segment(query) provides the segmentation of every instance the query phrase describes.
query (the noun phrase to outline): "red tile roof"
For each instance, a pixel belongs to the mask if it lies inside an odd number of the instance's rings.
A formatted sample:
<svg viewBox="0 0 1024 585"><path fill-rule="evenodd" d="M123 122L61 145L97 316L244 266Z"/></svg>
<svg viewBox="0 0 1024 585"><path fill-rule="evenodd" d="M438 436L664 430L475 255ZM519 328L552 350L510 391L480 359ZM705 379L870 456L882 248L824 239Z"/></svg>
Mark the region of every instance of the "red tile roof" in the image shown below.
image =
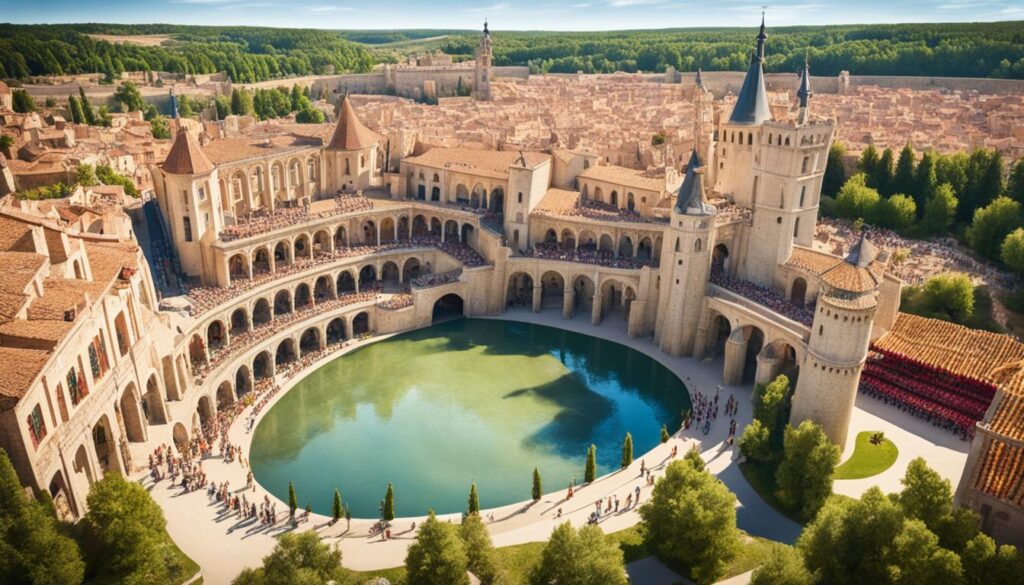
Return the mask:
<svg viewBox="0 0 1024 585"><path fill-rule="evenodd" d="M189 133L183 129L180 129L162 167L165 172L181 175L189 175L205 173L214 169L213 165L204 153L197 140Z"/></svg>
<svg viewBox="0 0 1024 585"><path fill-rule="evenodd" d="M357 117L348 98L344 97L336 128L327 149L338 150L357 150L366 148L378 142L381 136L364 126Z"/></svg>

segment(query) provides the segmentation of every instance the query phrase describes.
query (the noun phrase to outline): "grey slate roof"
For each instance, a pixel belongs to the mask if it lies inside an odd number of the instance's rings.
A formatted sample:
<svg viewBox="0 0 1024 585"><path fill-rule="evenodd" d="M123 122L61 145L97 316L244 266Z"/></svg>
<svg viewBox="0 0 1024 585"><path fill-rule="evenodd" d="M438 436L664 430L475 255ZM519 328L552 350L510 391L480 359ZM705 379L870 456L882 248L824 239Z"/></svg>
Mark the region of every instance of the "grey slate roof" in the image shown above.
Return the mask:
<svg viewBox="0 0 1024 585"><path fill-rule="evenodd" d="M765 84L762 64L764 60L764 44L767 37L763 19L757 41L757 50L752 56L748 70L730 118L730 123L745 124L760 124L770 119L770 111Z"/></svg>
<svg viewBox="0 0 1024 585"><path fill-rule="evenodd" d="M878 248L872 243L867 238L866 232L862 232L860 238L851 248L845 259L847 263L860 267L866 267L878 257Z"/></svg>
<svg viewBox="0 0 1024 585"><path fill-rule="evenodd" d="M699 159L696 149L693 149L691 155L683 181L678 194L675 208L678 213L689 215L711 215L716 212L716 208L707 202L704 196L703 175L703 166Z"/></svg>
<svg viewBox="0 0 1024 585"><path fill-rule="evenodd" d="M813 93L811 90L809 80L809 66L805 61L805 66L801 74L800 84L797 93L801 108L805 108L808 107L808 102L810 97Z"/></svg>

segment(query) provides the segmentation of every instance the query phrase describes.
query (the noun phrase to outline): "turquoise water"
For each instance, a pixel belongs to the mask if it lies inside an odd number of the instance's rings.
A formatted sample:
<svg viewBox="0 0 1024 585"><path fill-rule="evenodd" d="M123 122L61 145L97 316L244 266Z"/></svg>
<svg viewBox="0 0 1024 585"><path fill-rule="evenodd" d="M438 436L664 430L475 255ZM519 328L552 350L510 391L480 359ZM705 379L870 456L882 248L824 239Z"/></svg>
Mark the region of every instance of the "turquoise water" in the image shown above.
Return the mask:
<svg viewBox="0 0 1024 585"><path fill-rule="evenodd" d="M533 467L541 471L545 493L566 488L573 479L582 483L587 446L597 445L599 475L618 468L625 432L632 433L635 454L644 453L658 443L662 423L673 433L680 426L680 412L690 404L685 386L672 372L646 355L612 342L548 327L507 321L459 319L377 342L329 362L302 380L268 411L255 430L250 458L256 480L279 498L287 502L288 481L294 482L300 508L310 502L317 513L329 514L334 491L337 487L356 518L376 518L389 481L393 483L398 516L423 515L430 508L442 514L464 511L471 482L476 481L482 508L495 507L530 499Z"/></svg>

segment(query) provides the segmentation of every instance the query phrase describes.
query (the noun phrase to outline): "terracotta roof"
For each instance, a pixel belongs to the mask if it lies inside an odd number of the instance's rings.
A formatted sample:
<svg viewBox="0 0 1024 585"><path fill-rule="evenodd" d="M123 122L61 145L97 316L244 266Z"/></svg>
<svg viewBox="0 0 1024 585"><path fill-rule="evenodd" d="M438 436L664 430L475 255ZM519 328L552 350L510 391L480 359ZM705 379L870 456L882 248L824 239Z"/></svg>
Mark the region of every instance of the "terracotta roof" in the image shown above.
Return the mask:
<svg viewBox="0 0 1024 585"><path fill-rule="evenodd" d="M464 148L433 148L420 156L409 157L404 160L411 164L440 169L446 169L497 178L507 178L509 169L520 157L520 151L505 151L483 150ZM524 156L528 165L533 167L550 158L544 153L526 152Z"/></svg>
<svg viewBox="0 0 1024 585"><path fill-rule="evenodd" d="M327 148L334 150L357 150L369 147L381 140L381 136L364 126L356 115L347 95L343 101L334 133Z"/></svg>
<svg viewBox="0 0 1024 585"><path fill-rule="evenodd" d="M801 269L821 278L824 283L836 289L851 292L867 292L875 289L881 282L885 272L885 264L873 259L876 254L866 255L855 254L844 259L819 251L795 246L786 262L787 266Z"/></svg>
<svg viewBox="0 0 1024 585"><path fill-rule="evenodd" d="M182 175L191 175L205 173L213 170L214 166L204 153L197 140L187 131L180 129L161 169L168 173Z"/></svg>
<svg viewBox="0 0 1024 585"><path fill-rule="evenodd" d="M36 252L35 245L32 236L32 226L21 221L18 221L9 217L0 216L0 251Z"/></svg>
<svg viewBox="0 0 1024 585"><path fill-rule="evenodd" d="M237 161L271 155L277 155L306 148L319 148L323 143L319 138L297 135L289 133L282 134L219 139L212 141L203 147L203 151L210 161L217 165L222 165Z"/></svg>
<svg viewBox="0 0 1024 585"><path fill-rule="evenodd" d="M0 325L0 340L4 337L12 337L27 340L36 340L46 342L53 345L60 341L73 325L74 321L56 320L37 320L17 319ZM9 343L6 345L18 345Z"/></svg>
<svg viewBox="0 0 1024 585"><path fill-rule="evenodd" d="M664 177L651 177L645 171L610 165L598 165L590 167L582 172L578 177L613 183L619 185L658 192L664 191L666 186Z"/></svg>
<svg viewBox="0 0 1024 585"><path fill-rule="evenodd" d="M1024 344L1007 335L972 329L941 320L927 318L900 312L893 327L884 335L873 343L873 348L900 355L932 368L997 384L1006 383L1006 366L1024 359Z"/></svg>
<svg viewBox="0 0 1024 585"><path fill-rule="evenodd" d="M45 350L24 349L18 348L0 347L0 364L17 364L19 367L6 367L0 368L0 410L8 410L14 407L19 399L24 396L32 382L42 369L49 357L50 352Z"/></svg>

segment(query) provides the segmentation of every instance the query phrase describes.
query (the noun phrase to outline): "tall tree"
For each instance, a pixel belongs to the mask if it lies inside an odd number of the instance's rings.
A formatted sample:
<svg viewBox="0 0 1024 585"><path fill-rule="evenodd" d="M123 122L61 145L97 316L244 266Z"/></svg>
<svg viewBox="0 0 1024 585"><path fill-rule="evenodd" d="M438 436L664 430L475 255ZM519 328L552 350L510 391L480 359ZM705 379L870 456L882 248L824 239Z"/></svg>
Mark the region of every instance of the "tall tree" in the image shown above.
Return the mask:
<svg viewBox="0 0 1024 585"><path fill-rule="evenodd" d="M876 166L875 171L869 178L868 185L878 190L881 195L887 196L893 193L895 179L893 170L894 160L893 152L890 147L883 150L883 151Z"/></svg>
<svg viewBox="0 0 1024 585"><path fill-rule="evenodd" d="M1013 166L1010 172L1007 184L1007 196L1020 203L1024 204L1024 158L1019 158Z"/></svg>
<svg viewBox="0 0 1024 585"><path fill-rule="evenodd" d="M482 518L477 514L471 514L462 521L459 532L464 545L467 557L467 568L481 581L482 585L493 585L499 581L499 570L495 559L493 546L488 532Z"/></svg>
<svg viewBox="0 0 1024 585"><path fill-rule="evenodd" d="M621 468L625 468L632 464L633 460L633 443L631 435L628 431L625 436L622 449Z"/></svg>
<svg viewBox="0 0 1024 585"><path fill-rule="evenodd" d="M383 515L385 522L390 522L394 520L395 514L394 492L392 483L388 482L384 503Z"/></svg>
<svg viewBox="0 0 1024 585"><path fill-rule="evenodd" d="M822 194L831 197L836 197L839 191L847 179L843 161L846 150L843 144L839 142L834 142L830 148L822 184ZM869 166L875 163L868 162ZM868 148L874 148L870 144Z"/></svg>
<svg viewBox="0 0 1024 585"><path fill-rule="evenodd" d="M114 100L121 104L121 109L125 112L144 111L146 108L146 104L137 86L132 81L124 81L117 89L113 95Z"/></svg>
<svg viewBox="0 0 1024 585"><path fill-rule="evenodd" d="M926 204L933 196L938 186L937 181L937 155L931 150L926 150L918 164L915 171L915 191L904 194L913 196L917 210L923 210Z"/></svg>
<svg viewBox="0 0 1024 585"><path fill-rule="evenodd" d="M467 511L469 515L479 514L480 510L479 500L477 490L476 483L472 482L468 498Z"/></svg>
<svg viewBox="0 0 1024 585"><path fill-rule="evenodd" d="M820 426L809 420L804 420L797 428L786 426L784 436L783 459L777 470L776 479L780 492L780 498L789 509L800 514L804 518L813 518L832 492L832 476L840 457L840 449L829 440Z"/></svg>
<svg viewBox="0 0 1024 585"><path fill-rule="evenodd" d="M31 95L26 90L20 89L14 89L12 92L12 106L14 111L20 113L28 113L37 111L38 107Z"/></svg>
<svg viewBox="0 0 1024 585"><path fill-rule="evenodd" d="M456 527L446 522L439 522L431 509L427 519L419 528L416 540L408 549L405 562L408 585L469 585L469 580L467 575L468 559L463 542L456 531Z"/></svg>
<svg viewBox="0 0 1024 585"><path fill-rule="evenodd" d="M332 524L337 522L344 516L344 510L340 493L340 492L337 488L334 492L332 504Z"/></svg>
<svg viewBox="0 0 1024 585"><path fill-rule="evenodd" d="M587 525L575 530L568 521L556 527L544 549L539 563L534 568L529 579L530 585L588 585L592 584L613 585L628 585L625 573L623 553L617 544L606 539L597 525Z"/></svg>
<svg viewBox="0 0 1024 585"><path fill-rule="evenodd" d="M592 444L588 448L585 466L584 479L584 483L592 483L596 478L596 446Z"/></svg>
<svg viewBox="0 0 1024 585"><path fill-rule="evenodd" d="M1001 250L1001 246L1007 235L1020 227L1024 226L1024 205L1006 197L1000 197L988 205L975 212L973 221L966 233L968 241L973 249L986 258L998 261Z"/></svg>
<svg viewBox="0 0 1024 585"><path fill-rule="evenodd" d="M290 518L294 523L295 519L296 511L298 506L296 492L292 482L289 482L288 491L288 498L289 514Z"/></svg>
<svg viewBox="0 0 1024 585"><path fill-rule="evenodd" d="M85 567L78 549L74 541L60 533L57 522L49 509L36 500L28 498L6 453L0 448L0 582L4 583L32 585L76 585L83 582Z"/></svg>
<svg viewBox="0 0 1024 585"><path fill-rule="evenodd" d="M874 145L875 144L869 144L861 154L858 165L859 171L867 176L872 177L876 171L879 159L879 155Z"/></svg>
<svg viewBox="0 0 1024 585"><path fill-rule="evenodd" d="M97 119L92 106L84 89L81 85L79 88L80 102L84 116L85 123L89 125L97 125Z"/></svg>
<svg viewBox="0 0 1024 585"><path fill-rule="evenodd" d="M1001 247L1001 259L1012 271L1019 275L1024 276L1024 228L1018 228L1006 237Z"/></svg>
<svg viewBox="0 0 1024 585"><path fill-rule="evenodd" d="M701 583L712 583L723 574L726 566L735 555L739 545L739 535L736 526L735 497L720 480L684 461L677 460L669 463L664 476L655 486L650 499L639 509L643 522L641 530L649 547L665 560L679 564L687 570L691 579Z"/></svg>
<svg viewBox="0 0 1024 585"><path fill-rule="evenodd" d="M772 547L766 562L753 571L749 585L814 585L814 578L804 565L803 558L798 550L790 546L778 544Z"/></svg>
<svg viewBox="0 0 1024 585"><path fill-rule="evenodd" d="M922 219L922 226L928 234L940 236L947 234L956 216L958 201L954 194L952 186L948 183L943 183L937 187L931 198L926 202Z"/></svg>
<svg viewBox="0 0 1024 585"><path fill-rule="evenodd" d="M535 502L540 500L542 496L542 485L541 476L537 467L533 470L532 487L532 500Z"/></svg>
<svg viewBox="0 0 1024 585"><path fill-rule="evenodd" d="M908 143L901 151L896 166L893 182L889 192L884 194L888 196L897 193L911 195L915 195L916 188L915 173L915 166L916 158L912 146Z"/></svg>

